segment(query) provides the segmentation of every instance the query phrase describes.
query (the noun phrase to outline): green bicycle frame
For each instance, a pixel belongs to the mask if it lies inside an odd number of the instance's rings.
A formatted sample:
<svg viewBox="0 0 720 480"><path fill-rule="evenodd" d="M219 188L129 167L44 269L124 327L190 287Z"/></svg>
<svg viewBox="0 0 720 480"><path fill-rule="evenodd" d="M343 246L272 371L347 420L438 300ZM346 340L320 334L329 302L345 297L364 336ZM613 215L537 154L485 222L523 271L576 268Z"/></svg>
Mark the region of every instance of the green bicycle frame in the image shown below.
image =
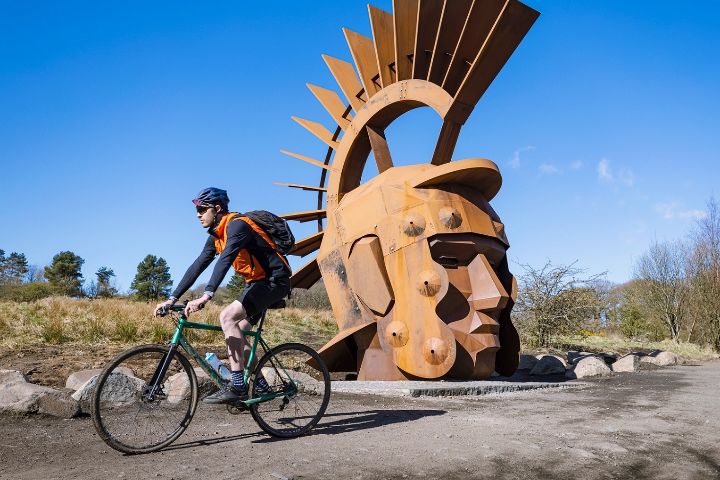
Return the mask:
<svg viewBox="0 0 720 480"><path fill-rule="evenodd" d="M184 328L223 332L220 326L204 323L190 322L183 313L178 320L175 332L170 343L171 351L176 350L179 345L187 352L210 377L215 384L222 387L226 382L213 368L192 346L183 334ZM262 324L262 319L257 330L241 330L242 334L253 338L249 355L246 361L246 365L252 365L256 357L258 343L262 346L266 353L271 349L261 336ZM288 395L288 392L272 392L262 396L250 399L244 402L247 405L263 402L275 398ZM246 367L244 375L245 384L249 384L250 369ZM281 365L281 367L287 378L291 379L293 389L297 388L292 379L284 370Z"/></svg>

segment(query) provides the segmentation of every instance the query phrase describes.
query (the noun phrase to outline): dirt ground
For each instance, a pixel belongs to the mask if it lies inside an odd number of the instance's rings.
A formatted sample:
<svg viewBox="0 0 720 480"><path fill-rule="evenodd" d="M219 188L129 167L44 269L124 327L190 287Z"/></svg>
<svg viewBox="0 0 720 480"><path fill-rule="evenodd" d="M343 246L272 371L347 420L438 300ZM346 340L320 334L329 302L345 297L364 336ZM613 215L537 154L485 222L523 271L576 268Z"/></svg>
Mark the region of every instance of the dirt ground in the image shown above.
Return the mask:
<svg viewBox="0 0 720 480"><path fill-rule="evenodd" d="M329 412L311 436L277 442L262 433L248 414L233 416L220 407L201 406L186 434L161 453L125 457L99 441L89 418L66 420L36 417L0 418L0 479L103 479L144 478L209 480L244 477L248 468L256 479L323 478L379 479L390 478L506 478L515 479L574 478L693 479L720 478L720 361L691 366L679 366L591 380L580 387L470 398L428 399L332 396Z"/></svg>

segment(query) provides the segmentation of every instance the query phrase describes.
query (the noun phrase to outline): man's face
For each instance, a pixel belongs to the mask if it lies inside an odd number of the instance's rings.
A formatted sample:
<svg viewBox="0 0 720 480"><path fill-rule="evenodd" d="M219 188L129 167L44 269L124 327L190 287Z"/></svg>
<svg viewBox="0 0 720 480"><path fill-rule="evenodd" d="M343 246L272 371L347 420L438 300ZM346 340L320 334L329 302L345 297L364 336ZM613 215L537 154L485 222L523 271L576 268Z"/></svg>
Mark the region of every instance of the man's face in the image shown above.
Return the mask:
<svg viewBox="0 0 720 480"><path fill-rule="evenodd" d="M213 223L217 214L217 207L207 206L196 206L197 216L203 228L208 228L213 225Z"/></svg>

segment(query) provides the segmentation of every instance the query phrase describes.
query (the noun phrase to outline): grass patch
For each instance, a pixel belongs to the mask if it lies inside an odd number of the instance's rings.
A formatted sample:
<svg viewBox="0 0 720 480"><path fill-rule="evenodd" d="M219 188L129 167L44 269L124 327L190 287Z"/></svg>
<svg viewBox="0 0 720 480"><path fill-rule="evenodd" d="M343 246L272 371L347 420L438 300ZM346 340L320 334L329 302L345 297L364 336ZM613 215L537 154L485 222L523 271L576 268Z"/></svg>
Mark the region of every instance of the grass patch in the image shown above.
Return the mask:
<svg viewBox="0 0 720 480"><path fill-rule="evenodd" d="M150 338L152 343L165 343L171 340L172 331L168 325L159 323L154 323L150 330Z"/></svg>
<svg viewBox="0 0 720 480"><path fill-rule="evenodd" d="M42 331L42 337L45 342L49 344L59 344L63 343L67 340L63 320L59 318L51 318L46 323Z"/></svg>
<svg viewBox="0 0 720 480"><path fill-rule="evenodd" d="M135 341L138 337L138 324L130 321L124 320L119 320L115 325L115 336L120 342L125 343L130 343Z"/></svg>

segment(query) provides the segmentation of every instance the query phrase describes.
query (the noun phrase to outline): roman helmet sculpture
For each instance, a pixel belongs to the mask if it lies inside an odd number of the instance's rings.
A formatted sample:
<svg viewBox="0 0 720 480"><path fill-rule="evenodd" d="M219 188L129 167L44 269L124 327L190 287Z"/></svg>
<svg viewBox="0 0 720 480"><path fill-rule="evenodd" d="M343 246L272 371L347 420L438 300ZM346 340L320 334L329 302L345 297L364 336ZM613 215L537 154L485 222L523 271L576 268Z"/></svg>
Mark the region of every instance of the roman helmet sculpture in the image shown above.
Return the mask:
<svg viewBox="0 0 720 480"><path fill-rule="evenodd" d="M393 14L369 5L372 38L343 29L354 65L337 58L322 56L343 95L315 85L307 85L337 126L331 130L313 121L292 117L328 146L323 161L288 151L282 152L322 168L318 186L283 184L317 193L317 209L284 215L287 220L317 221L318 232L298 242L292 254L304 256L317 251L317 256L292 275L293 287L306 288L323 278L340 332L319 351L331 371L357 372L359 379L374 380L458 378L487 379L494 371L507 376L517 369L520 341L509 315L516 297L516 282L508 268L506 252L509 246L503 223L489 204L501 187L501 174L490 159L451 159L461 129L474 107L540 14L517 0L393 0ZM431 107L443 121L434 151L414 165L395 167L384 131L399 116L418 107ZM372 152L379 174L362 183L363 170Z"/></svg>

